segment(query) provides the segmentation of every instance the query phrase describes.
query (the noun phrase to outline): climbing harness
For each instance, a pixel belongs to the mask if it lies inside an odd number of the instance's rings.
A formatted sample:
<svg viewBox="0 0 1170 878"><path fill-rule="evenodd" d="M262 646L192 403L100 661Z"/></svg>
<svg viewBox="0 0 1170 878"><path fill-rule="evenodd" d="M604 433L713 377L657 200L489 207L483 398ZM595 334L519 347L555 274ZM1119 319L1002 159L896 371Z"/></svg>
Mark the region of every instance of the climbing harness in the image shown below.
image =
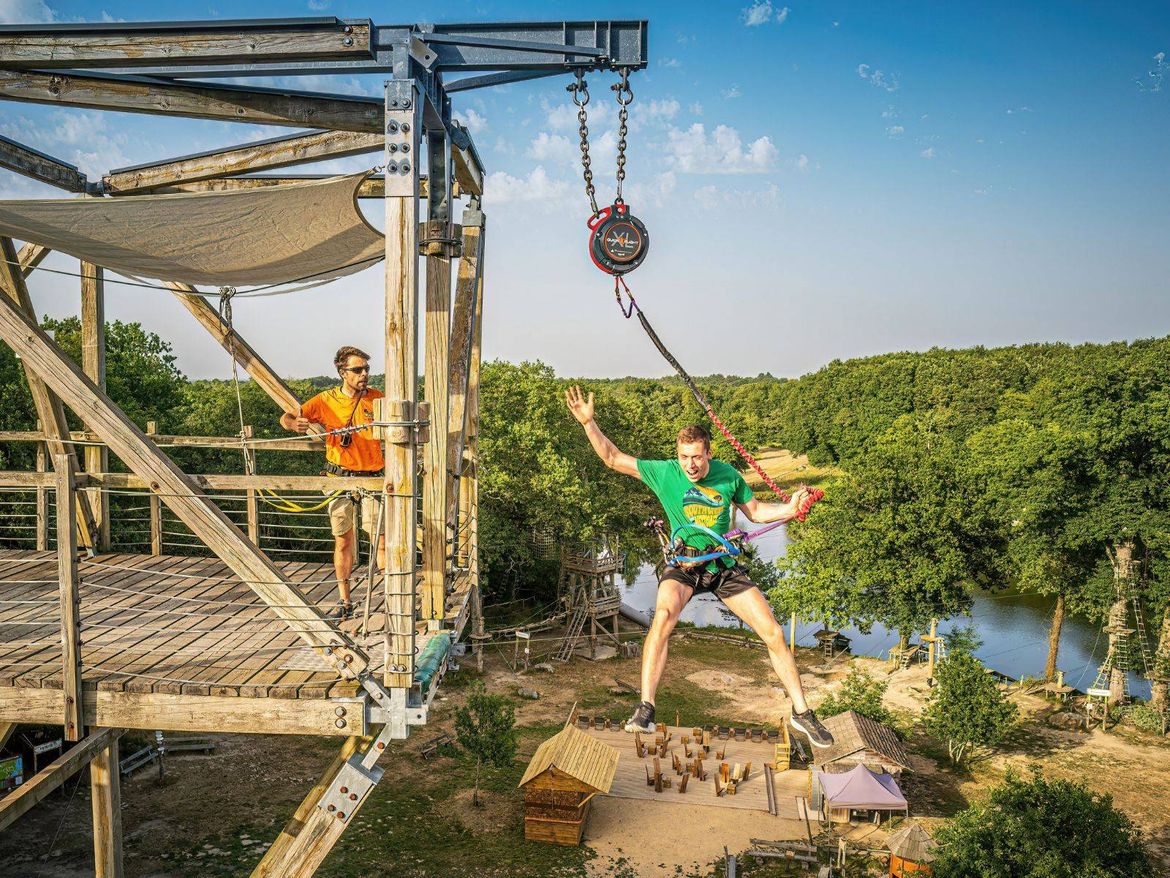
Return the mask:
<svg viewBox="0 0 1170 878"><path fill-rule="evenodd" d="M611 86L619 105L619 121L617 150L616 189L614 203L604 208L598 208L590 158L586 107L590 99L587 83L581 70L576 71L576 81L567 87L578 110L581 159L586 193L592 212L586 224L590 231L589 244L590 258L599 269L615 277L615 283L620 276L637 268L645 259L649 246L649 236L645 226L631 211L622 195L626 160L628 107L635 97L628 81L629 68L621 68L621 81Z"/></svg>
<svg viewBox="0 0 1170 878"><path fill-rule="evenodd" d="M581 70L577 70L575 82L567 86L578 112L581 160L586 193L592 212L587 224L591 232L589 244L590 256L596 267L614 277L614 295L623 316L628 319L636 313L642 327L657 349L678 374L708 417L744 461L748 463L781 502L788 502L791 498L766 472L717 415L709 402L686 371L659 338L632 294L623 276L641 265L648 252L649 238L644 224L634 216L624 201L622 191L625 176L628 106L633 100L633 93L628 81L629 68L621 68L621 81L611 86L620 108L617 153L616 196L613 204L603 209L598 207L590 159L586 107L589 102L587 83ZM811 505L825 496L820 489L809 489L810 500L803 504L796 517L803 522ZM623 303L623 293L629 304Z"/></svg>
<svg viewBox="0 0 1170 878"><path fill-rule="evenodd" d="M646 523L658 539L666 566L689 567L724 558L736 558L744 553L744 544L783 525L785 522L774 522L750 531L737 528L722 535L710 528L693 522L675 529L668 537L663 520L659 518L651 518ZM699 534L711 540L711 544L707 549L697 550L688 544L686 538L689 533ZM807 501L803 505L806 509L813 504Z"/></svg>

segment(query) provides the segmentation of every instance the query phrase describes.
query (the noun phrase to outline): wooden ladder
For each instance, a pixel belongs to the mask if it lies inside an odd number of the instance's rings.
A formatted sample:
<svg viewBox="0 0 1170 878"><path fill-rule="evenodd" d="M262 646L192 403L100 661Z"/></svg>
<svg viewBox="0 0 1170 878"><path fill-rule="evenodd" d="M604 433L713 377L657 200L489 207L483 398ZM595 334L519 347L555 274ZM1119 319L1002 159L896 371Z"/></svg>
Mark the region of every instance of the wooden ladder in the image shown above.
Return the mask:
<svg viewBox="0 0 1170 878"><path fill-rule="evenodd" d="M582 603L577 608L571 620L565 637L554 656L555 660L565 662L569 660L582 632L589 615L587 606Z"/></svg>

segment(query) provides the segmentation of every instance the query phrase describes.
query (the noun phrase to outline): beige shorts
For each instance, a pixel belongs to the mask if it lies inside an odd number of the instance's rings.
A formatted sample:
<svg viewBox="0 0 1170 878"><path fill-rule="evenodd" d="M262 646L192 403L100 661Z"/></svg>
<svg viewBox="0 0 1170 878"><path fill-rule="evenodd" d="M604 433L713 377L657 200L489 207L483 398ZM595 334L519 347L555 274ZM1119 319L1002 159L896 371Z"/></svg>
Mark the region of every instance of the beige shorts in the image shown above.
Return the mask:
<svg viewBox="0 0 1170 878"><path fill-rule="evenodd" d="M355 528L359 504L354 502L348 493L344 493L332 501L328 507L332 536L337 537L345 535ZM362 528L373 540L375 528L378 524L378 514L380 503L377 497L368 494L363 496L360 502L360 514L362 521Z"/></svg>

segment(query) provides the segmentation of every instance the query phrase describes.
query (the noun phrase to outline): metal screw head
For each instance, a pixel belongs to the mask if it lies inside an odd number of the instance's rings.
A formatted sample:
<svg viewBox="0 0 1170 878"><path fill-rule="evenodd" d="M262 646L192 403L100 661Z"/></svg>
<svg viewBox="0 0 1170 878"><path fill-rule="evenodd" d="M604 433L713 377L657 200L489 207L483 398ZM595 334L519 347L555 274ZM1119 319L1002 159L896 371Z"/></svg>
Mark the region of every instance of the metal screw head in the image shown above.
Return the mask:
<svg viewBox="0 0 1170 878"><path fill-rule="evenodd" d="M342 42L344 46L352 46L354 42L351 37L345 37Z"/></svg>
<svg viewBox="0 0 1170 878"><path fill-rule="evenodd" d="M390 102L391 107L397 108L399 105L399 101L396 99L392 99Z"/></svg>
<svg viewBox="0 0 1170 878"><path fill-rule="evenodd" d="M387 144L387 151L390 153L394 153L398 151L398 145L394 143Z"/></svg>
<svg viewBox="0 0 1170 878"><path fill-rule="evenodd" d="M327 809L330 813L336 811L336 807L332 804L330 804Z"/></svg>
<svg viewBox="0 0 1170 878"><path fill-rule="evenodd" d="M386 165L386 171L389 173L397 173L397 163L393 162L388 162Z"/></svg>
<svg viewBox="0 0 1170 878"><path fill-rule="evenodd" d="M341 811L337 812L337 818L340 820L344 821L346 818L345 813Z"/></svg>
<svg viewBox="0 0 1170 878"><path fill-rule="evenodd" d="M340 706L335 709L335 715L339 717L344 717L346 714L346 710L344 707Z"/></svg>
<svg viewBox="0 0 1170 878"><path fill-rule="evenodd" d="M403 122L401 125L401 129L404 133L410 131L410 122Z"/></svg>
<svg viewBox="0 0 1170 878"><path fill-rule="evenodd" d="M345 719L338 718L340 719L335 720L335 727L340 729L346 727L347 723Z"/></svg>
<svg viewBox="0 0 1170 878"><path fill-rule="evenodd" d="M400 165L400 169L399 167L400 172L405 174L409 172L411 167L409 163L404 161Z"/></svg>
<svg viewBox="0 0 1170 878"><path fill-rule="evenodd" d="M350 793L348 798L352 801L357 801L358 796L354 793Z"/></svg>
<svg viewBox="0 0 1170 878"><path fill-rule="evenodd" d="M401 103L402 109L409 109L411 105L411 100L408 98L404 98Z"/></svg>
<svg viewBox="0 0 1170 878"><path fill-rule="evenodd" d="M348 793L348 787L344 786L343 786L341 787L340 788L340 794L344 794Z"/></svg>
<svg viewBox="0 0 1170 878"><path fill-rule="evenodd" d="M378 750L384 750L385 746L384 742L378 742L376 746Z"/></svg>
<svg viewBox="0 0 1170 878"><path fill-rule="evenodd" d="M387 125L387 129L386 129L388 133L396 133L399 129L398 123L394 121L390 121Z"/></svg>
<svg viewBox="0 0 1170 878"><path fill-rule="evenodd" d="M402 153L406 153L410 151L410 146L408 143L404 143L401 147Z"/></svg>

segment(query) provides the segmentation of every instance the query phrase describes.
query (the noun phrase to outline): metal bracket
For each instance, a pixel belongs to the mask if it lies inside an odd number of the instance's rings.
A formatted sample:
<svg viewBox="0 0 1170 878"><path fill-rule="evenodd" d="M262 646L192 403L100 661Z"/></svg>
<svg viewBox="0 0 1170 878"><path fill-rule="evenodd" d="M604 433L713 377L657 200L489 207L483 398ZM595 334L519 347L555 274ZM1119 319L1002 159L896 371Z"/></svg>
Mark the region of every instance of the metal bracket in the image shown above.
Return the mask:
<svg viewBox="0 0 1170 878"><path fill-rule="evenodd" d="M356 753L343 766L318 803L318 807L341 822L347 822L361 805L368 794L381 779L384 774L384 769L372 765L368 767L363 764L363 760Z"/></svg>

